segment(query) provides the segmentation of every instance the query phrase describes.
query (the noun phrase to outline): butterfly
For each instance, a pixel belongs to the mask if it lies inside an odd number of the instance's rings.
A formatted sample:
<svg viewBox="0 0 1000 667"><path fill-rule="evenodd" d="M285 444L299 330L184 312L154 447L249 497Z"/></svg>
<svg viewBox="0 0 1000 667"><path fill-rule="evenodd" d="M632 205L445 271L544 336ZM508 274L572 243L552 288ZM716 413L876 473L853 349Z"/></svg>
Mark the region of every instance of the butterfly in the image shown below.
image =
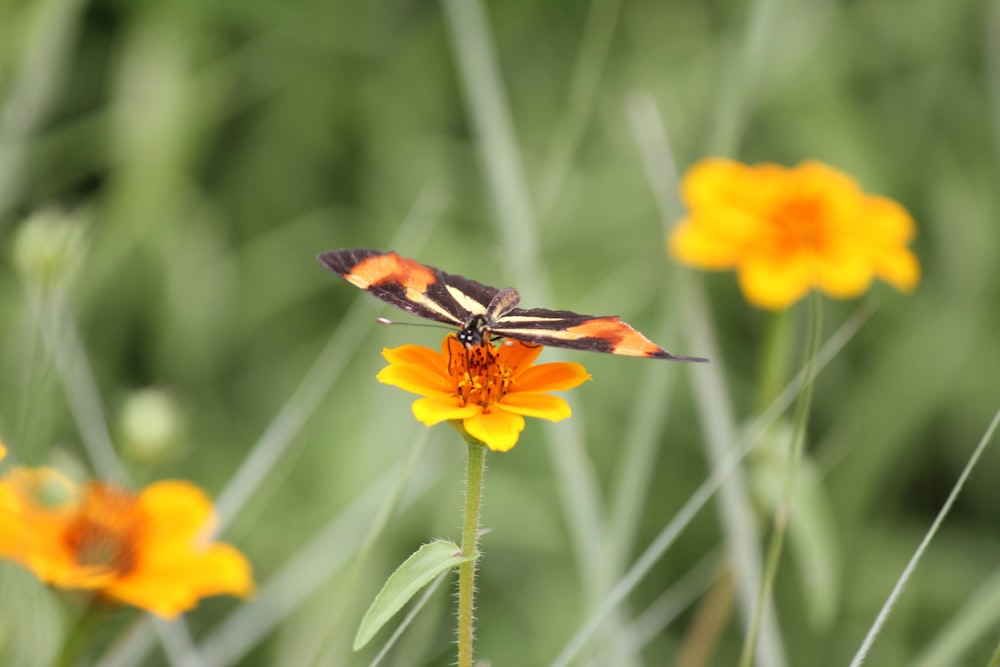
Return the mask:
<svg viewBox="0 0 1000 667"><path fill-rule="evenodd" d="M616 316L591 316L568 311L517 308L521 295L513 288L499 289L402 257L396 253L370 249L341 249L320 253L317 258L323 265L357 287L396 307L418 316L456 327L458 340L470 350L493 337L505 337L531 344L630 356L706 363L704 358L673 355L658 346Z"/></svg>

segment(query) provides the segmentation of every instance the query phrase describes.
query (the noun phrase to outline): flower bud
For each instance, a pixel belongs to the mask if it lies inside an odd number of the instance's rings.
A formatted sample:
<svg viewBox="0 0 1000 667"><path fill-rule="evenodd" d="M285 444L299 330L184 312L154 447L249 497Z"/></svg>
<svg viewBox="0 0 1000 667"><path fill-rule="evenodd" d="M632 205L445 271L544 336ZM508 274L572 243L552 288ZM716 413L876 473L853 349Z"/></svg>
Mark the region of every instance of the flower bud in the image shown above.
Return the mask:
<svg viewBox="0 0 1000 667"><path fill-rule="evenodd" d="M154 388L147 388L132 393L125 401L120 417L120 429L123 452L130 459L146 463L155 463L171 457L181 437L182 421L179 407L173 395L164 389Z"/></svg>
<svg viewBox="0 0 1000 667"><path fill-rule="evenodd" d="M32 215L18 229L13 242L13 261L22 279L28 284L48 289L70 283L80 266L85 246L85 221L81 215L47 208Z"/></svg>

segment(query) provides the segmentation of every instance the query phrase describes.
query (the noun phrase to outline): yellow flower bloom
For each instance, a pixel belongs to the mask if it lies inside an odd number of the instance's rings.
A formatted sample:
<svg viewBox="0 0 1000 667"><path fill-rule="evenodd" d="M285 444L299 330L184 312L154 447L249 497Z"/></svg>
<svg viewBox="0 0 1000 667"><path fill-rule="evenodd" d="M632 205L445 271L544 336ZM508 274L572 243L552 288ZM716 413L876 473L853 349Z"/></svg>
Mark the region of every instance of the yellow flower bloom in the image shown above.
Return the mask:
<svg viewBox="0 0 1000 667"><path fill-rule="evenodd" d="M213 528L213 511L210 501L200 489L184 481L165 481L154 483L138 494L101 482L92 482L80 488L52 469L13 468L0 482L0 556L17 561L34 572L41 580L61 588L93 590L107 599L140 607L168 619L194 607L200 598L223 593L245 596L254 591L250 567L243 555L231 546L209 541L206 536Z"/></svg>
<svg viewBox="0 0 1000 667"><path fill-rule="evenodd" d="M513 447L525 425L524 415L558 421L570 416L570 409L565 400L544 392L570 389L591 378L581 364L562 362L531 366L543 348L508 339L496 346L487 342L468 351L452 334L445 338L441 353L415 344L382 351L389 365L377 375L377 380L423 396L413 403L413 413L417 420L429 426L448 420L461 420L466 433L496 451L507 451Z"/></svg>
<svg viewBox="0 0 1000 667"><path fill-rule="evenodd" d="M864 293L876 276L903 291L911 291L919 281L921 267L907 246L915 234L914 222L905 209L891 199L865 194L849 176L818 162L805 162L791 169L772 164L749 166L725 159L708 159L694 166L685 176L682 187L689 214L675 229L669 241L669 249L680 262L710 270L737 270L740 287L747 300L755 306L777 310L789 307L815 286L834 298L850 298Z"/></svg>
<svg viewBox="0 0 1000 667"><path fill-rule="evenodd" d="M5 458L7 451L4 445L2 440L0 440L0 461L1 461Z"/></svg>

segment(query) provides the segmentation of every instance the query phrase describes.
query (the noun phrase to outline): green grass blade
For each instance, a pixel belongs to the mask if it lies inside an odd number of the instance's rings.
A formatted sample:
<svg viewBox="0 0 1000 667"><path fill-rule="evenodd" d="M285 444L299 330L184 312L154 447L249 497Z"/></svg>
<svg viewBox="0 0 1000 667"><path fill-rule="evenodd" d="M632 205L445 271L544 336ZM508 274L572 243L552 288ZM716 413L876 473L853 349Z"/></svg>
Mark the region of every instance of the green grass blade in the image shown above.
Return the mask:
<svg viewBox="0 0 1000 667"><path fill-rule="evenodd" d="M646 575L719 488L731 472L775 423L796 397L806 379L804 370L797 374L769 406L757 417L734 443L718 466L713 467L711 474L691 495L688 500L654 539L610 592L596 607L551 663L551 667L566 667L605 620ZM867 320L868 310L863 307L831 336L820 351L816 363L817 375L857 332L862 324Z"/></svg>
<svg viewBox="0 0 1000 667"><path fill-rule="evenodd" d="M895 604L914 571L928 545L936 534L973 469L1000 422L1000 410L998 410L967 463L934 521L904 569L865 637L851 662L849 667L860 667L864 662L878 634L884 625Z"/></svg>

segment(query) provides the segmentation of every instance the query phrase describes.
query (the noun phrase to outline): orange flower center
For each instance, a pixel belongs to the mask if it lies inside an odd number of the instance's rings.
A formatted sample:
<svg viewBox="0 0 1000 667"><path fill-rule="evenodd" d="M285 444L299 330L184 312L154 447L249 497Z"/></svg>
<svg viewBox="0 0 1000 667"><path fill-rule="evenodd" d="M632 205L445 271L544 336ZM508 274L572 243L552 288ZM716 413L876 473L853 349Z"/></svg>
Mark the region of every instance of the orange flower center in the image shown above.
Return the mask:
<svg viewBox="0 0 1000 667"><path fill-rule="evenodd" d="M777 231L778 241L784 249L789 250L801 249L805 247L811 249L818 249L824 243L824 227L823 222L826 216L824 203L817 197L790 198L782 202L772 216L772 220Z"/></svg>
<svg viewBox="0 0 1000 667"><path fill-rule="evenodd" d="M130 572L136 564L143 528L143 517L136 505L136 497L129 492L101 483L91 483L88 487L78 515L70 522L64 535L65 544L80 565L104 567L121 575Z"/></svg>
<svg viewBox="0 0 1000 667"><path fill-rule="evenodd" d="M466 348L456 340L449 343L449 356L448 371L454 383L457 397L462 401L462 405L473 404L485 408L500 401L510 389L513 382L513 368L501 363L499 350L487 341L471 349Z"/></svg>

